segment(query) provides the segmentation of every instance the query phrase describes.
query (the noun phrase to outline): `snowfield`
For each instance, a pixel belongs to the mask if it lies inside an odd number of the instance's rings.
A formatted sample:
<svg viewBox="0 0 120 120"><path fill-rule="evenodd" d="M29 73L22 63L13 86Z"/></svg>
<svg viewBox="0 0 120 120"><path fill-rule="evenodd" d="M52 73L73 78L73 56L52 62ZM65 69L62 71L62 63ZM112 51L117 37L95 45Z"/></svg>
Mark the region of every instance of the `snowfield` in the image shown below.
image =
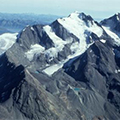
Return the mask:
<svg viewBox="0 0 120 120"><path fill-rule="evenodd" d="M0 36L0 56L2 54L7 50L16 42L17 36L18 33L10 34L12 33L5 33L1 35Z"/></svg>

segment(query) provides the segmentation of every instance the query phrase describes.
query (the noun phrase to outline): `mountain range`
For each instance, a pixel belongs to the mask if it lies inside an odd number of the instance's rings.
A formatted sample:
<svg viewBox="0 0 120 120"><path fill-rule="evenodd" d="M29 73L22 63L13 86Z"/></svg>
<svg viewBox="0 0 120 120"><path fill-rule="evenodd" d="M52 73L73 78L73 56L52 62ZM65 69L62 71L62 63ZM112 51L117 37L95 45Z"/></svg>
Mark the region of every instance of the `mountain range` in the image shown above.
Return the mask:
<svg viewBox="0 0 120 120"><path fill-rule="evenodd" d="M116 14L109 18L103 20L99 23L96 21L89 15L83 13L75 12L69 15L68 17L60 18L48 25L30 25L24 28L21 32L12 34L8 33L3 34L0 38L0 44L1 42L0 51L0 119L3 120L120 120L120 50L120 13Z"/></svg>
<svg viewBox="0 0 120 120"><path fill-rule="evenodd" d="M59 18L59 16L53 15L36 14L34 14L30 13L32 14L23 13L25 14L19 14L15 13L17 14L13 13L15 14L11 13L0 13L0 34L8 32L10 32L14 33L15 32L19 32L28 25L43 24L41 25L48 24L49 24L58 18Z"/></svg>

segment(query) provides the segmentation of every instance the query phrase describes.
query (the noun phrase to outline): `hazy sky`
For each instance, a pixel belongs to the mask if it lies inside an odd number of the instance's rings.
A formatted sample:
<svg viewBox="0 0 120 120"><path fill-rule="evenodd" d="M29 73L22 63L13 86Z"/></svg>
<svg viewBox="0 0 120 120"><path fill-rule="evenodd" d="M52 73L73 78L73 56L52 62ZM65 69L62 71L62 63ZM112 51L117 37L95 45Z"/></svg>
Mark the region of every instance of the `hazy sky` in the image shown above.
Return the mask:
<svg viewBox="0 0 120 120"><path fill-rule="evenodd" d="M0 0L0 12L13 13L31 13L46 14L63 15L69 15L70 13L75 11L84 12L87 14L89 14L95 18L108 17L120 11L120 0Z"/></svg>

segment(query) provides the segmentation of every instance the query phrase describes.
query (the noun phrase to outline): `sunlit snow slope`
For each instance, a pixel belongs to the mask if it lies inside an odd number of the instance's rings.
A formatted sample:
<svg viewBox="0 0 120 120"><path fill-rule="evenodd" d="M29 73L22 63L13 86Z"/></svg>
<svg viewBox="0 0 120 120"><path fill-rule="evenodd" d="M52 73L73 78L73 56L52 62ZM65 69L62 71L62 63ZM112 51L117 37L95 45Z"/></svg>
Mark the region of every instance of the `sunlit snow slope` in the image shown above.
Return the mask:
<svg viewBox="0 0 120 120"><path fill-rule="evenodd" d="M13 33L5 33L1 35L0 36L0 55L10 48L16 41L17 37L17 33L11 34Z"/></svg>

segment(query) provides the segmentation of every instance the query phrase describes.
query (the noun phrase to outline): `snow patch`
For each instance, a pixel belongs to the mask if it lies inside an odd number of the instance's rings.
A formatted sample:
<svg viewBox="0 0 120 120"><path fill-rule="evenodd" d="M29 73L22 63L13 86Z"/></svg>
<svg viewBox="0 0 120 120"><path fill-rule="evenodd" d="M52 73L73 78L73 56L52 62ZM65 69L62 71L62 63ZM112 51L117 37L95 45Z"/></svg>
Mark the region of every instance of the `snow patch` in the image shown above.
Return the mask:
<svg viewBox="0 0 120 120"><path fill-rule="evenodd" d="M31 26L31 30L34 31L34 28L32 27Z"/></svg>
<svg viewBox="0 0 120 120"><path fill-rule="evenodd" d="M120 37L119 39L118 35L111 31L109 27L102 26L103 28L110 37L114 39L114 43L119 46L120 46Z"/></svg>
<svg viewBox="0 0 120 120"><path fill-rule="evenodd" d="M99 40L103 43L106 43L106 40L103 39Z"/></svg>
<svg viewBox="0 0 120 120"><path fill-rule="evenodd" d="M115 73L120 73L120 69L117 70L116 68Z"/></svg>
<svg viewBox="0 0 120 120"><path fill-rule="evenodd" d="M30 50L25 53L27 57L30 61L32 61L35 54L39 54L43 52L45 49L45 48L38 44L34 44L33 46L32 44Z"/></svg>
<svg viewBox="0 0 120 120"><path fill-rule="evenodd" d="M9 33L5 33L1 35L0 36L0 56L2 54L11 47L12 47L12 46L16 41L18 33L13 33L15 34Z"/></svg>
<svg viewBox="0 0 120 120"><path fill-rule="evenodd" d="M22 30L24 32L26 29L27 27L28 29L29 25L25 25L27 26Z"/></svg>
<svg viewBox="0 0 120 120"><path fill-rule="evenodd" d="M59 69L62 68L62 67L64 63L65 62L61 62L58 64L56 64L49 67L43 70L43 72L44 72L50 76L54 73Z"/></svg>
<svg viewBox="0 0 120 120"><path fill-rule="evenodd" d="M119 17L117 15L117 19L119 22Z"/></svg>
<svg viewBox="0 0 120 120"><path fill-rule="evenodd" d="M53 42L56 48L60 50L61 51L66 43L65 41L64 41L53 32L51 27L48 25L43 28L44 30Z"/></svg>
<svg viewBox="0 0 120 120"><path fill-rule="evenodd" d="M120 20L117 12L116 17L118 21Z"/></svg>
<svg viewBox="0 0 120 120"><path fill-rule="evenodd" d="M112 52L115 57L114 48L112 48Z"/></svg>
<svg viewBox="0 0 120 120"><path fill-rule="evenodd" d="M90 50L90 53L92 53L92 50Z"/></svg>
<svg viewBox="0 0 120 120"><path fill-rule="evenodd" d="M26 29L25 27L22 31L24 32Z"/></svg>
<svg viewBox="0 0 120 120"><path fill-rule="evenodd" d="M49 61L49 62L53 60L53 59L57 57L59 50L60 49L57 49L53 47L49 49L44 52L44 53L46 57Z"/></svg>

